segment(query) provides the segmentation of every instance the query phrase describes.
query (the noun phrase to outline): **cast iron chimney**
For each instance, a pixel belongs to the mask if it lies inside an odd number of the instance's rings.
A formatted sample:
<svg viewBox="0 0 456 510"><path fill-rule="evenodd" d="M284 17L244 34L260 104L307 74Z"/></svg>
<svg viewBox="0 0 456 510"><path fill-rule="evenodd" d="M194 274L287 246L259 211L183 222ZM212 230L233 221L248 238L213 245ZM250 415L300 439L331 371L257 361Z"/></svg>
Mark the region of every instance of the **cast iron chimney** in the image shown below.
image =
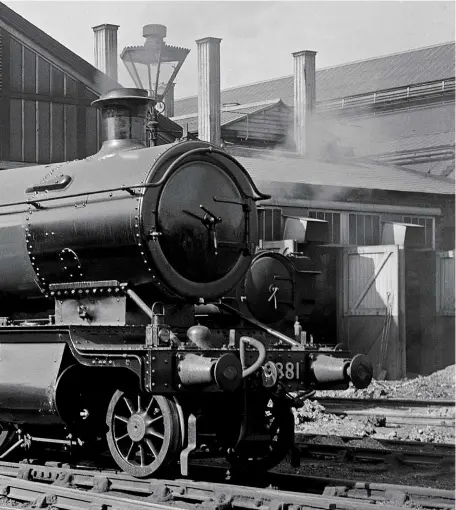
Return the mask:
<svg viewBox="0 0 456 510"><path fill-rule="evenodd" d="M220 38L207 37L196 41L198 48L198 138L216 145L220 145L221 137L221 115L220 110L221 104L220 81Z"/></svg>
<svg viewBox="0 0 456 510"><path fill-rule="evenodd" d="M293 53L294 61L294 136L296 151L302 155L309 151L309 142L311 126L311 119L315 109L316 97L315 59L316 51L305 50Z"/></svg>
<svg viewBox="0 0 456 510"><path fill-rule="evenodd" d="M111 78L117 82L118 80L117 49L117 31L119 27L118 25L108 24L102 24L92 28L94 33L94 55L95 67L106 74Z"/></svg>

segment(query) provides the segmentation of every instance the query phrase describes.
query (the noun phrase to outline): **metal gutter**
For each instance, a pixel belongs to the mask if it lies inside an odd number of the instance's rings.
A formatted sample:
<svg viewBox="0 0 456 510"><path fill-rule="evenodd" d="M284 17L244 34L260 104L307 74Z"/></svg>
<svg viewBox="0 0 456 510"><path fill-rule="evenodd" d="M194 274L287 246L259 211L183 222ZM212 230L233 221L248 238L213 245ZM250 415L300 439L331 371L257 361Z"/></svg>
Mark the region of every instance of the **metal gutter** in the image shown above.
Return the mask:
<svg viewBox="0 0 456 510"><path fill-rule="evenodd" d="M271 199L262 203L262 206L272 206L284 208L297 208L320 209L341 211L366 212L372 212L398 214L406 214L422 216L442 216L442 209L438 207L417 207L397 205L381 204L357 203L341 202L324 200L284 199L278 199Z"/></svg>

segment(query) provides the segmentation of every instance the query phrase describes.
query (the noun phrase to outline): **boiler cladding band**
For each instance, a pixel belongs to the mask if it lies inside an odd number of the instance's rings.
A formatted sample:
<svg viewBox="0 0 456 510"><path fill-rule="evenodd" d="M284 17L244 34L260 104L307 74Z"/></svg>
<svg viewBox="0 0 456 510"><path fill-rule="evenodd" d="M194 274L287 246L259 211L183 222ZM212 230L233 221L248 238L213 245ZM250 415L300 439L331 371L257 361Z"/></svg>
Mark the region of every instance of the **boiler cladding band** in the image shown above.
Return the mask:
<svg viewBox="0 0 456 510"><path fill-rule="evenodd" d="M197 153L207 152L218 153L237 164L244 172L243 168L239 164L234 158L222 151L210 147L208 148L199 148L191 150L177 158L167 169L159 181L145 184L139 184L84 192L62 196L47 197L36 200L30 200L17 202L13 202L4 204L0 204L0 208L21 205L31 205L38 209L42 208L39 203L40 202L54 201L60 199L77 198L81 196L86 196L117 191L126 191L131 194L134 194L133 189L138 188L151 188L158 187L163 184L166 179L175 168L177 164L190 155ZM255 201L271 199L271 196L260 192L249 174L245 172L245 174L253 190L259 197L246 197L252 199Z"/></svg>

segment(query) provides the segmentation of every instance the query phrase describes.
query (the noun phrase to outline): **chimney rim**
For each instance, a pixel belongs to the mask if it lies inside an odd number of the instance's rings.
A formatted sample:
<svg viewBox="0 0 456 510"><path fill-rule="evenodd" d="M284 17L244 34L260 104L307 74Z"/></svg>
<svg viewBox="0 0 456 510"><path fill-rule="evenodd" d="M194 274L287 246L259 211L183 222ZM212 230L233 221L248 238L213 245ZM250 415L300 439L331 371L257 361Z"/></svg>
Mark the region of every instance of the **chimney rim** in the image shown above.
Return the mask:
<svg viewBox="0 0 456 510"><path fill-rule="evenodd" d="M292 52L292 56L294 57L303 56L301 55L308 56L315 56L317 53L317 51L311 50L300 50L302 51Z"/></svg>
<svg viewBox="0 0 456 510"><path fill-rule="evenodd" d="M98 25L92 27L92 30L95 31L99 31L107 28L111 28L116 30L121 26L119 25L112 24L106 23Z"/></svg>
<svg viewBox="0 0 456 510"><path fill-rule="evenodd" d="M201 44L207 42L216 42L220 43L222 40L221 38L211 37L206 37L199 39L198 39L194 41L198 44Z"/></svg>
<svg viewBox="0 0 456 510"><path fill-rule="evenodd" d="M126 100L138 100L155 103L155 100L148 96L147 90L138 88L116 88L102 95L97 99L92 102L91 105L97 108L102 108L108 103L115 104L116 101L123 102Z"/></svg>

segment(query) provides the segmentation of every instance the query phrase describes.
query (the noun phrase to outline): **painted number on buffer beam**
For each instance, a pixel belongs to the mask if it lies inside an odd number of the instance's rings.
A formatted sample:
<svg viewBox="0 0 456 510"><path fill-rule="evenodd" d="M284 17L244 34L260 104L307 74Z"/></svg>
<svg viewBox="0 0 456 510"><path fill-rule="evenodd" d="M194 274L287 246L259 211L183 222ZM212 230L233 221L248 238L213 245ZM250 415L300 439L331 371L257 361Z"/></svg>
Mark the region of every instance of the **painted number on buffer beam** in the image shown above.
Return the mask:
<svg viewBox="0 0 456 510"><path fill-rule="evenodd" d="M277 370L279 379L286 379L290 380L295 379L299 379L300 375L300 362L291 363L293 362L288 362L284 364L280 362L275 363Z"/></svg>

